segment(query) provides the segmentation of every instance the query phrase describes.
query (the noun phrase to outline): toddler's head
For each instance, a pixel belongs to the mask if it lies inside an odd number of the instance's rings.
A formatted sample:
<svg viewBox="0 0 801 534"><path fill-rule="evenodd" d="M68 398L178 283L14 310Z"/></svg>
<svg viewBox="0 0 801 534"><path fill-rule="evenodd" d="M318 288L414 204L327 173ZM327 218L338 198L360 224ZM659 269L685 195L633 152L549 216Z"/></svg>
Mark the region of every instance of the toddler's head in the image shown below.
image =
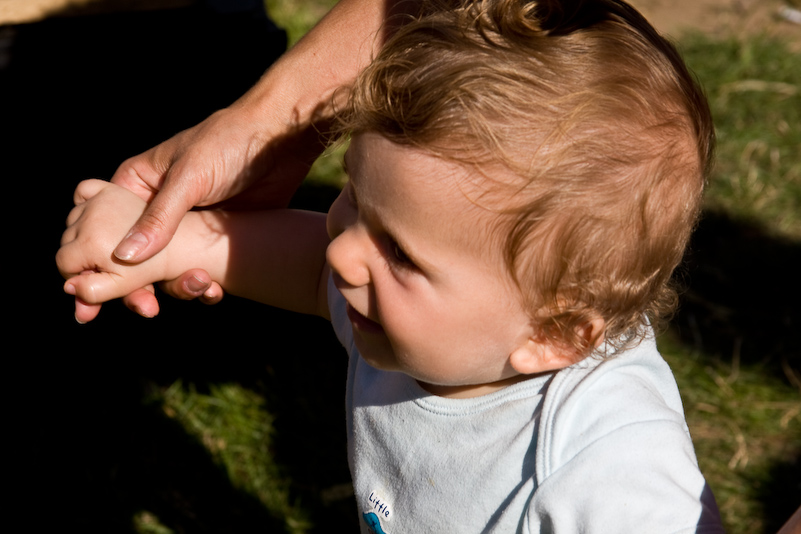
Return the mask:
<svg viewBox="0 0 801 534"><path fill-rule="evenodd" d="M613 344L635 339L645 323L657 324L670 314L677 298L669 283L695 223L713 146L713 129L705 98L675 50L632 8L620 1L463 0L456 8L430 3L416 20L401 27L355 84L342 119L343 129L352 133L376 132L395 144L414 147L472 169L470 183L463 188L472 202L497 215L477 239L486 239L488 248L497 248L529 314L546 339L587 354L602 335ZM586 324L603 321L603 331L587 338Z"/></svg>

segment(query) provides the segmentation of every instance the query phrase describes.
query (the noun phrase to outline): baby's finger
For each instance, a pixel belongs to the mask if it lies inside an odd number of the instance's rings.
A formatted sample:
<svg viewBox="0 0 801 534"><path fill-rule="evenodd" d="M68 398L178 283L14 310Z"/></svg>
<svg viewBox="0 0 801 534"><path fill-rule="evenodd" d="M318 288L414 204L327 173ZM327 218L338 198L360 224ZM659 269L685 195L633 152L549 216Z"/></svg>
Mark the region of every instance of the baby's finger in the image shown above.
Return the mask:
<svg viewBox="0 0 801 534"><path fill-rule="evenodd" d="M96 195L109 185L109 182L98 179L88 179L79 183L74 193L73 200L75 205L77 206L85 202Z"/></svg>
<svg viewBox="0 0 801 534"><path fill-rule="evenodd" d="M90 304L77 297L75 299L75 318L78 323L85 324L96 318L99 313L101 308L101 304Z"/></svg>
<svg viewBox="0 0 801 534"><path fill-rule="evenodd" d="M85 258L73 244L77 236L74 228L70 227L62 234L61 245L55 255L56 265L61 275L66 279L70 278L90 268L86 263Z"/></svg>
<svg viewBox="0 0 801 534"><path fill-rule="evenodd" d="M118 283L119 275L106 272L93 272L89 273L85 273L69 278L64 285L64 290L66 293L79 298L88 304L100 304L117 298L121 298L125 296L130 292L130 288L121 287Z"/></svg>
<svg viewBox="0 0 801 534"><path fill-rule="evenodd" d="M60 242L60 246L64 247L70 243L72 243L77 237L77 231L74 226L70 225L66 229L62 234ZM58 261L58 255L57 257L57 263Z"/></svg>
<svg viewBox="0 0 801 534"><path fill-rule="evenodd" d="M83 213L86 208L82 205L78 205L71 209L67 217L66 222L66 226L68 227L72 226L78 221L80 217Z"/></svg>

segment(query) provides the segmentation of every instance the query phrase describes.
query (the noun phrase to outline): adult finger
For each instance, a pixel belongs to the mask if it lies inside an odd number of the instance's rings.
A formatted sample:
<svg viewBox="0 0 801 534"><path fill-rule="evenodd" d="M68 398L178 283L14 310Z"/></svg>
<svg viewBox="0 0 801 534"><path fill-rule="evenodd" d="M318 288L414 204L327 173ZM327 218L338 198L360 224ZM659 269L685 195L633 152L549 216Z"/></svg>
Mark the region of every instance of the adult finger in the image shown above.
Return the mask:
<svg viewBox="0 0 801 534"><path fill-rule="evenodd" d="M181 132L172 138L141 154L123 162L111 178L111 182L132 192L148 203L145 211L118 245L114 253L118 259L131 263L138 263L151 257L164 248L171 239L184 215L201 199L203 186L199 183L204 179L197 172L197 167L192 167L191 158L182 158L190 162L181 164L178 160L182 160L179 150L187 132Z"/></svg>
<svg viewBox="0 0 801 534"><path fill-rule="evenodd" d="M185 273L177 279L160 283L160 288L165 292L175 298L186 300L198 299L205 304L216 304L222 300L224 293L220 285L210 279L209 275L201 269L194 269Z"/></svg>
<svg viewBox="0 0 801 534"><path fill-rule="evenodd" d="M128 309L145 318L154 318L160 311L158 300L155 295L153 284L147 286L135 291L123 298L123 302Z"/></svg>
<svg viewBox="0 0 801 534"><path fill-rule="evenodd" d="M138 220L115 249L114 254L118 259L130 263L138 263L146 260L162 250L170 241L184 216L196 203L195 195L182 184L177 180L165 182L164 188L157 193Z"/></svg>

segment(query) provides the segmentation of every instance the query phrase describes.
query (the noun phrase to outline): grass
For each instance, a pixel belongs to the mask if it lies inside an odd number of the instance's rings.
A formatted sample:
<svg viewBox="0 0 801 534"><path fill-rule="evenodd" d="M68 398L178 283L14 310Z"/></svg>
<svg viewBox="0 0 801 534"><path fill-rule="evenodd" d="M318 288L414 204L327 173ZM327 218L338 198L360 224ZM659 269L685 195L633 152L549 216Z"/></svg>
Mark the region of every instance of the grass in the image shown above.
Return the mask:
<svg viewBox="0 0 801 534"><path fill-rule="evenodd" d="M311 1L289 0L265 0L265 4L270 15L277 24L287 32L289 47L293 46L301 38L336 4L336 0L315 0Z"/></svg>
<svg viewBox="0 0 801 534"><path fill-rule="evenodd" d="M679 382L700 465L716 495L727 531L733 534L772 532L801 504L799 461L801 457L801 411L799 354L790 329L798 327L798 313L791 309L753 305L750 287L766 285L769 292L791 298L796 306L800 286L787 265L798 259L801 234L801 60L780 43L757 36L714 40L696 33L681 41L682 51L706 88L715 118L719 143L717 164L708 189L707 214L694 247L685 301L672 329L660 338L660 345ZM277 464L276 440L288 432L280 424L287 401L274 391L280 386L280 377L259 388L226 381L201 392L190 382L178 381L155 388L147 400L199 442L236 488L252 496L292 533L313 532L320 517L311 510L348 500L347 480L314 484L315 474L307 476ZM294 2L267 0L271 14L289 33L290 43L296 42L333 2ZM321 157L307 180L310 185L341 187L344 179L339 163L341 152ZM749 252L767 248L747 248L746 243L781 251L776 257L753 252L755 268L745 272L736 287L725 285L727 277ZM136 533L173 533L153 511L138 510L132 519ZM320 403L330 403L333 399L295 393L291 406L310 417ZM725 239L724 246L736 254L732 261L717 264L709 239ZM755 326L752 307L774 328L767 339ZM299 456L304 442L301 430L286 439L295 441ZM331 461L344 463L343 456Z"/></svg>
<svg viewBox="0 0 801 534"><path fill-rule="evenodd" d="M702 469L716 494L728 533L774 532L801 502L801 397L801 354L797 343L791 340L793 328L798 328L799 314L781 301L798 296L800 286L794 273L801 259L801 58L783 43L761 36L712 40L701 34L690 34L681 43L686 60L705 86L715 120L718 145L716 164L706 195L706 221L702 221L691 254L707 259L696 262L696 268L672 334L662 339L662 350L675 371L685 402L688 419ZM693 334L690 321L700 314L707 317ZM697 342L691 340L718 336L718 341ZM760 330L770 329L772 335L767 339ZM725 277L738 280L738 284L723 282Z"/></svg>
<svg viewBox="0 0 801 534"><path fill-rule="evenodd" d="M797 388L761 369L759 365L742 365L736 357L729 361L712 360L677 341L673 335L666 335L660 339L660 348L673 369L680 386L689 425L701 467L716 496L724 524L730 534L774 532L799 504L798 481L792 478L798 471L799 444L801 440L800 404Z"/></svg>
<svg viewBox="0 0 801 534"><path fill-rule="evenodd" d="M273 417L266 408L264 397L255 392L232 383L212 384L207 393L198 392L194 385L177 381L158 394L154 401L159 403L167 416L176 420L193 436L200 441L225 472L235 487L256 497L272 515L285 518L288 533L304 533L308 528L309 522L302 508L289 501L288 482L275 461L272 449Z"/></svg>
<svg viewBox="0 0 801 534"><path fill-rule="evenodd" d="M744 39L730 38L712 42L701 34L691 34L683 42L683 50L688 62L700 76L706 88L715 120L718 139L718 156L715 171L710 181L707 197L708 208L728 212L739 218L751 220L774 234L801 240L801 122L801 56L774 40L759 36Z"/></svg>

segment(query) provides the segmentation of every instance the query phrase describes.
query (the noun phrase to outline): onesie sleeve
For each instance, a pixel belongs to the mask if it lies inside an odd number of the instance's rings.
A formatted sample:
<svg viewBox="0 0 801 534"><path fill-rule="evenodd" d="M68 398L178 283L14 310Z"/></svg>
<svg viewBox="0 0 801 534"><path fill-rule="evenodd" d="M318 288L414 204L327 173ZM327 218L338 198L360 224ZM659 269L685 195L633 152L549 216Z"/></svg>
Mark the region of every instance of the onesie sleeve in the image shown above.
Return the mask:
<svg viewBox="0 0 801 534"><path fill-rule="evenodd" d="M546 395L541 419L536 457L537 489L532 497L526 521L531 532L648 533L723 533L715 501L698 467L675 381L667 365L657 352L653 340L645 340L641 346L600 364L570 368L557 374Z"/></svg>

